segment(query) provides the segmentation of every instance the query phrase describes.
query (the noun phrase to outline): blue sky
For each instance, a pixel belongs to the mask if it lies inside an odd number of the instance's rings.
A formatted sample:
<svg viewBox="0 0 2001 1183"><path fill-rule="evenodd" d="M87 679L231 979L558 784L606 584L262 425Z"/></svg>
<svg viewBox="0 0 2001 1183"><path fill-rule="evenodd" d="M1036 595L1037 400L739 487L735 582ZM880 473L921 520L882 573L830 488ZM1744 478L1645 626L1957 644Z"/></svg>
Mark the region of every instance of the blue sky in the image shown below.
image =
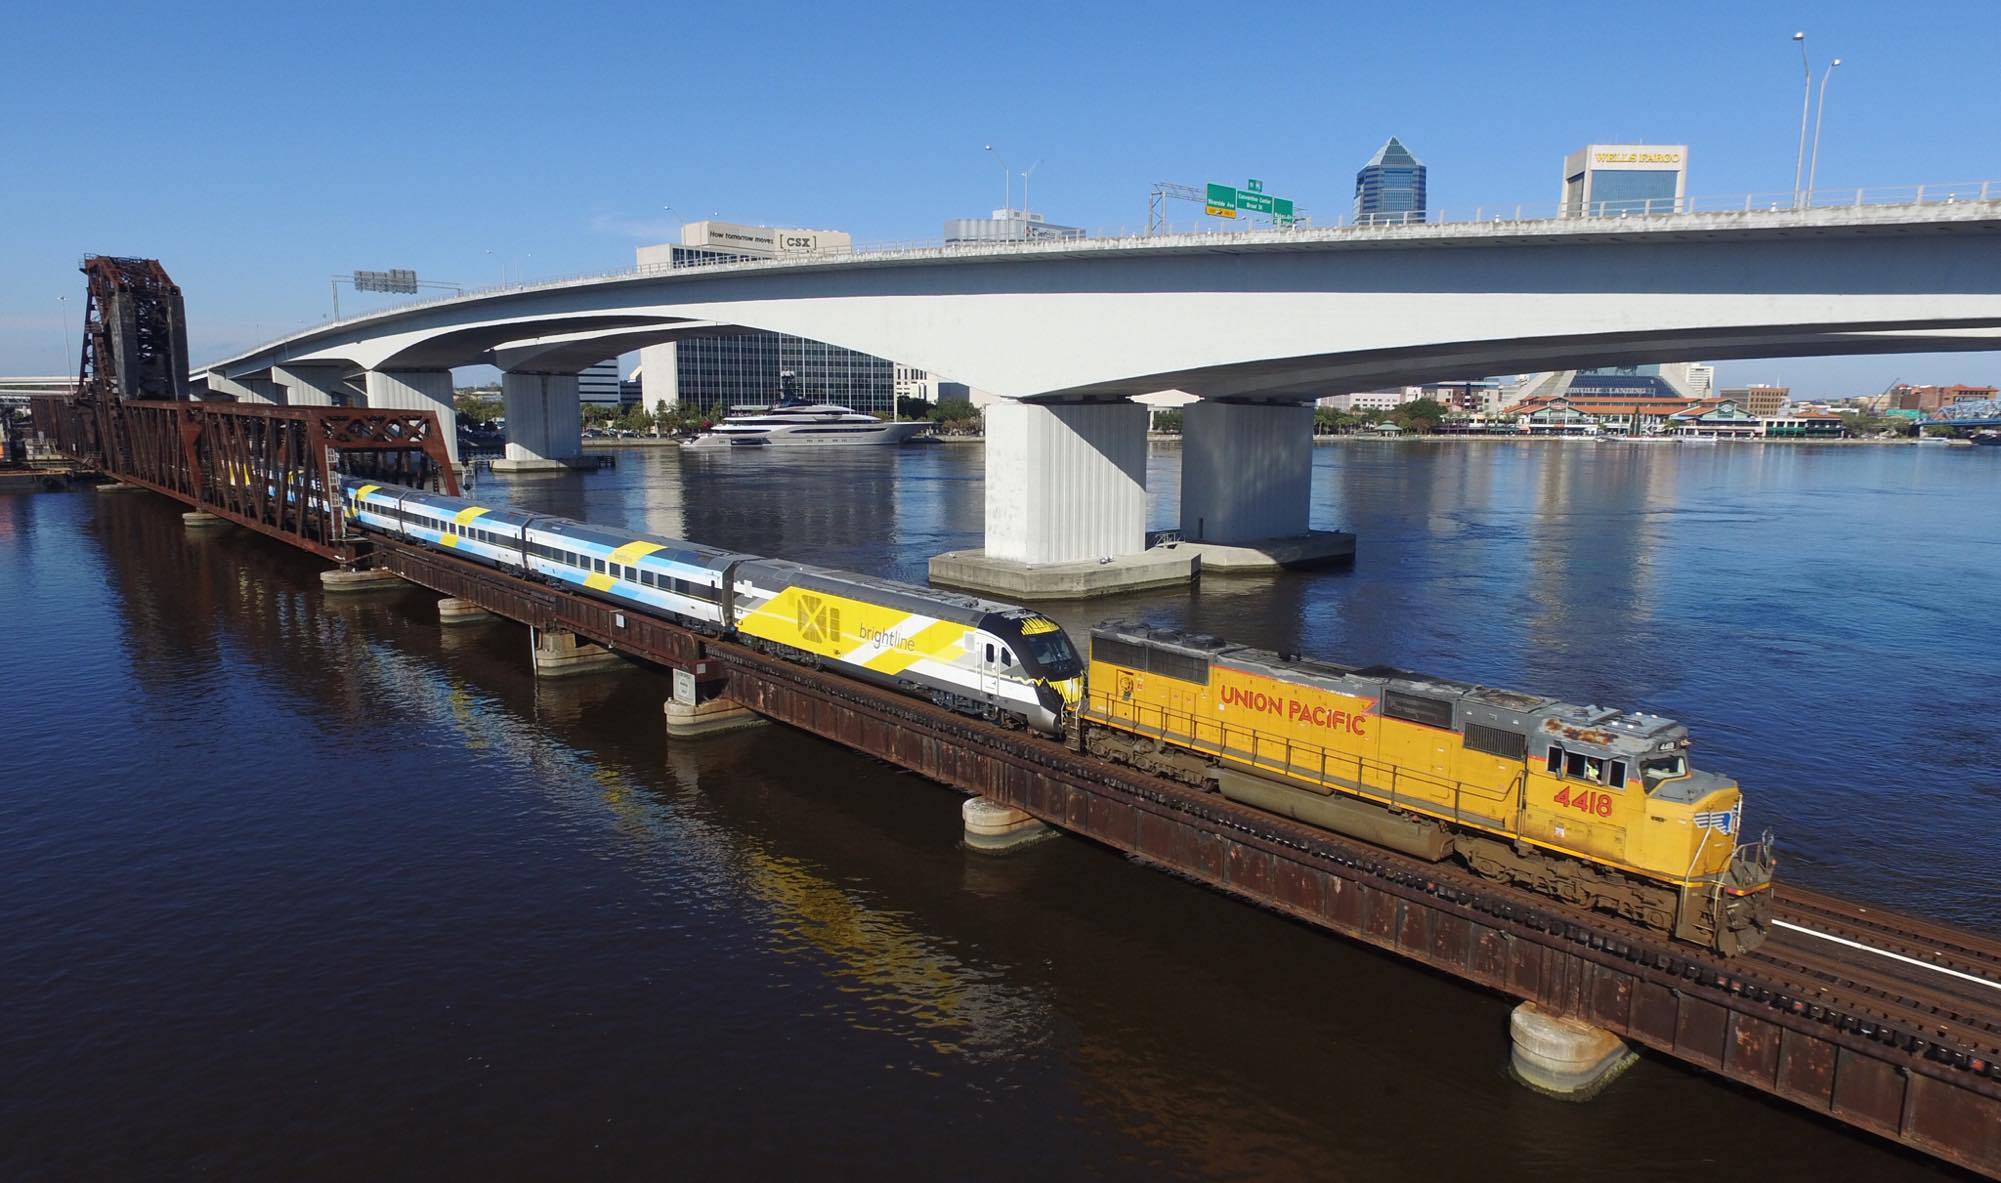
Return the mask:
<svg viewBox="0 0 2001 1183"><path fill-rule="evenodd" d="M104 251L161 257L187 296L196 361L326 317L329 276L359 268L413 267L425 278L475 284L630 267L635 244L671 238L681 220L703 217L848 229L859 242L936 238L943 218L983 214L1002 198L992 142L1017 171L1036 161L1032 204L1054 220L1096 228L1143 227L1150 183L1255 178L1329 220L1347 208L1356 168L1392 133L1426 161L1433 209L1555 204L1562 155L1588 142L1689 143L1693 194L1788 191L1797 145L1801 75L1791 32L1805 28L1816 65L1838 55L1820 156L1822 187L1932 183L2001 177L2001 134L1991 101L2001 10L1995 0L1941 0L1905 6L1859 3L1181 5L833 5L58 4L44 0L9 14L7 68L0 75L0 373L69 370L62 325L80 315L79 257ZM1815 395L1873 391L1893 380L1997 382L2001 355L1725 362L1724 381L1784 381ZM342 293L344 312L381 299Z"/></svg>

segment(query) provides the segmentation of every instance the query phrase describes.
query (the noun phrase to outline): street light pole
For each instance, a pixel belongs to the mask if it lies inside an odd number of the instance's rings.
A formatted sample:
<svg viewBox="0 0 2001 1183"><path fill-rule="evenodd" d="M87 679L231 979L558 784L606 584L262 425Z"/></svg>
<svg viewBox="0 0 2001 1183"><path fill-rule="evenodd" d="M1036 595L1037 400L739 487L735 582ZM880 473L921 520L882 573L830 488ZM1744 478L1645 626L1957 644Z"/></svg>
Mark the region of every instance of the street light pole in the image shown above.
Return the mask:
<svg viewBox="0 0 2001 1183"><path fill-rule="evenodd" d="M1011 210L1011 173L1005 159L996 153L994 158L1002 164L1004 183L1004 210ZM984 150L988 152L994 152L993 145L987 144Z"/></svg>
<svg viewBox="0 0 2001 1183"><path fill-rule="evenodd" d="M1817 166L1822 124L1824 119L1827 84L1834 68L1842 64L1842 59L1834 58L1823 73L1816 105L1814 124L1813 145L1808 175L1806 195L1806 205L1811 206L1817 178Z"/></svg>
<svg viewBox="0 0 2001 1183"><path fill-rule="evenodd" d="M59 295L58 299L61 310L60 317L62 323L63 341L63 357L68 358L67 307L67 295ZM66 360L63 364L66 366L70 363Z"/></svg>
<svg viewBox="0 0 2001 1183"><path fill-rule="evenodd" d="M1812 97L1812 77L1805 44L1805 33L1801 30L1793 35L1793 39L1800 47L1804 75L1802 112L1796 169L1793 190L1795 207L1799 206L1799 197L1804 170L1808 116Z"/></svg>

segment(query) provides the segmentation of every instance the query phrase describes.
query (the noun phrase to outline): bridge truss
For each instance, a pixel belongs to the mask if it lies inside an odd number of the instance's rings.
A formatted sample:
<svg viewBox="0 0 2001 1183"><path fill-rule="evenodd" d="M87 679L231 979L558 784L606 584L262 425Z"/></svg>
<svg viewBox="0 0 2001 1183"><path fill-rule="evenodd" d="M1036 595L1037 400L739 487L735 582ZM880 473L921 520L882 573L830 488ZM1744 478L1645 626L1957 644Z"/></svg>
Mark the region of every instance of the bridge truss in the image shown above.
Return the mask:
<svg viewBox="0 0 2001 1183"><path fill-rule="evenodd" d="M173 497L196 509L278 538L340 563L353 562L361 540L348 536L336 493L337 474L345 472L458 493L457 481L437 419L430 411L308 406L283 407L188 399L185 319L180 292L157 261L96 256L85 260L88 294L79 380L75 400L36 400L36 424L66 453L119 480Z"/></svg>

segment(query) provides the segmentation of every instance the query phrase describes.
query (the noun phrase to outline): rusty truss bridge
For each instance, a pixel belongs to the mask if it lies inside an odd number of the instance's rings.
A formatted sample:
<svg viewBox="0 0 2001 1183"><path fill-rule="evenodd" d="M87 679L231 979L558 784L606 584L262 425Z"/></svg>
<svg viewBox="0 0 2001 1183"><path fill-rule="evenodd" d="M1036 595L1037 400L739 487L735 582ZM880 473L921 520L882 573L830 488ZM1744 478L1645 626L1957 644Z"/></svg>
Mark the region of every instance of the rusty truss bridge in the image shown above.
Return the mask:
<svg viewBox="0 0 2001 1183"><path fill-rule="evenodd" d="M137 261L110 260L91 274L93 339L86 346L82 393L75 401L40 408L107 477L145 487L350 567L376 570L528 626L667 669L696 671L730 699L763 715L1016 809L1156 867L1300 921L1590 1024L1729 1080L1988 1177L2001 1179L2001 941L1780 884L1775 932L1754 952L1726 959L1612 917L1496 885L1463 868L1409 858L823 670L801 666L570 591L407 542L347 534L327 492L341 469L457 490L430 413L235 406L174 398L172 368L153 368L144 381L122 382L117 343L122 280L145 274ZM143 308L179 308L155 290Z"/></svg>

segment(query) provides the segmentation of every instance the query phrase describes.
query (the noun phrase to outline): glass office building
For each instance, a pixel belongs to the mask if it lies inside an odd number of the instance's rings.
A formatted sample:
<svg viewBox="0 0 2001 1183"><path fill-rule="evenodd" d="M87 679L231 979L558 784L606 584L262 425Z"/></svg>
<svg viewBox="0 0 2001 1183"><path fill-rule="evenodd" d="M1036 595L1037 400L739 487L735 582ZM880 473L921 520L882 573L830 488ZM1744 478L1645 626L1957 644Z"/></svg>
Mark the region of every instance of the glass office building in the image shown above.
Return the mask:
<svg viewBox="0 0 2001 1183"><path fill-rule="evenodd" d="M820 341L768 332L746 331L682 339L641 349L642 385L647 406L691 404L708 410L726 410L731 406L769 404L785 396L842 405L864 413L893 416L895 405L894 365L890 361ZM702 245L665 244L639 248L641 271L703 266L769 256L773 252L737 246L716 248L707 239L832 242L845 250L848 237L840 232L747 227L711 222L693 224L701 230Z"/></svg>
<svg viewBox="0 0 2001 1183"><path fill-rule="evenodd" d="M1562 213L1565 217L1640 216L1681 212L1686 195L1688 148L1684 145L1589 145L1565 158Z"/></svg>
<svg viewBox="0 0 2001 1183"><path fill-rule="evenodd" d="M1396 138L1392 136L1357 174L1353 213L1357 222L1423 222L1426 208L1426 167Z"/></svg>

